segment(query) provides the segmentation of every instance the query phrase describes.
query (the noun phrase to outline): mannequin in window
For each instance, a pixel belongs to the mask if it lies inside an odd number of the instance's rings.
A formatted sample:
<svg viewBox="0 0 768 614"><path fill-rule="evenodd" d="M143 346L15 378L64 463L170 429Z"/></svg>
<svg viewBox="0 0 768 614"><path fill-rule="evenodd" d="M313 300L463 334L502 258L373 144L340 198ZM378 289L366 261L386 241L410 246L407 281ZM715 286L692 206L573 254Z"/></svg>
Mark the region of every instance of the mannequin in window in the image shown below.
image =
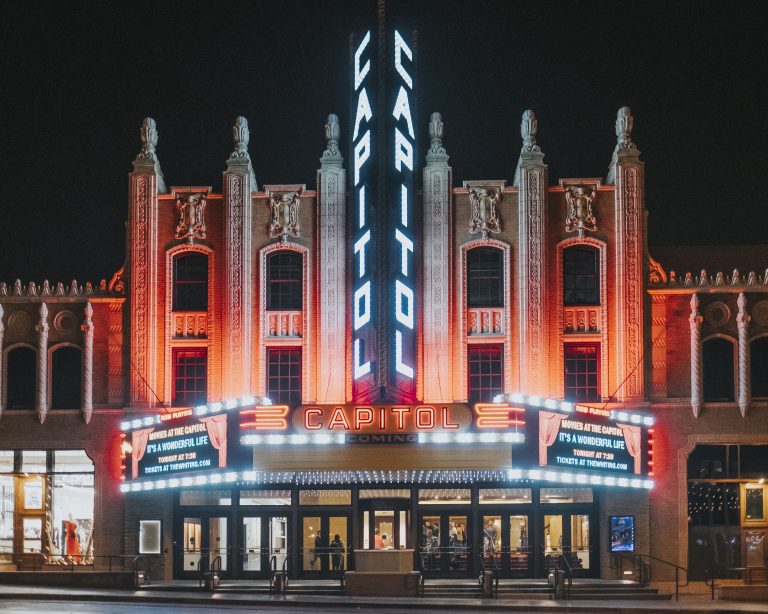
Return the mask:
<svg viewBox="0 0 768 614"><path fill-rule="evenodd" d="M79 556L81 553L80 543L78 533L78 524L76 520L73 520L73 516L70 512L67 519L64 523L65 527L65 554L73 557L75 561L79 560Z"/></svg>

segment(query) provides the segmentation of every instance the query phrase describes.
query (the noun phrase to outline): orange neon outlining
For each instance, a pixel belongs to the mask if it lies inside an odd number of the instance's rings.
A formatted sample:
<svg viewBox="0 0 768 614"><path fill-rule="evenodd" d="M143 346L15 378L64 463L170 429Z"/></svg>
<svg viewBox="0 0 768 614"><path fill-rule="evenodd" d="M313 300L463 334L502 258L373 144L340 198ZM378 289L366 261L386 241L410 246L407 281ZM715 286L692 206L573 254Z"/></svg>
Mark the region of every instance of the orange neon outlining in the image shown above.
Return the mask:
<svg viewBox="0 0 768 614"><path fill-rule="evenodd" d="M521 414L525 412L525 408L512 406L505 404L489 404L479 403L475 405L476 425L477 429L504 428L508 428L514 426L525 426L525 421L519 418L514 414Z"/></svg>
<svg viewBox="0 0 768 614"><path fill-rule="evenodd" d="M287 417L289 413L290 409L287 405L278 405L274 406L263 406L240 411L240 416L252 416L253 419L249 421L241 421L240 428L244 430L286 430L288 426Z"/></svg>

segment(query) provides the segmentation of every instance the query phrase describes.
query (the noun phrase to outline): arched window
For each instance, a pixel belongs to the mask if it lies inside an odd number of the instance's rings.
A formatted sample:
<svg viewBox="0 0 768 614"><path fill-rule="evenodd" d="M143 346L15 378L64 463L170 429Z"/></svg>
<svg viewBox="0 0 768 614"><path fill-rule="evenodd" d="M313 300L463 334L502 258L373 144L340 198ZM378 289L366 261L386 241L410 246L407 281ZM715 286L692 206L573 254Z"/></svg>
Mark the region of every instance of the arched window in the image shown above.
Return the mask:
<svg viewBox="0 0 768 614"><path fill-rule="evenodd" d="M563 298L565 306L577 306L600 305L600 276L599 251L592 247L581 245L566 248L563 252Z"/></svg>
<svg viewBox="0 0 768 614"><path fill-rule="evenodd" d="M31 348L22 346L12 349L7 356L7 408L12 409L27 409L34 408L36 387L36 352Z"/></svg>
<svg viewBox="0 0 768 614"><path fill-rule="evenodd" d="M82 362L80 349L70 346L65 346L52 351L51 368L52 377L51 386L51 409L79 409L81 405L81 368Z"/></svg>
<svg viewBox="0 0 768 614"><path fill-rule="evenodd" d="M768 397L768 337L761 337L752 341L750 347L750 363L751 389L753 397Z"/></svg>
<svg viewBox="0 0 768 614"><path fill-rule="evenodd" d="M480 247L469 250L467 254L467 306L471 308L476 307L500 307L504 306L503 285L503 253L500 249L489 247Z"/></svg>
<svg viewBox="0 0 768 614"><path fill-rule="evenodd" d="M703 374L704 402L726 402L734 400L734 345L726 339L717 337L708 340L703 343Z"/></svg>
<svg viewBox="0 0 768 614"><path fill-rule="evenodd" d="M205 254L195 253L185 253L173 258L173 311L206 311L208 307L208 258Z"/></svg>
<svg viewBox="0 0 768 614"><path fill-rule="evenodd" d="M281 251L270 254L267 258L267 310L296 310L302 308L302 295L303 269L302 254L291 251Z"/></svg>

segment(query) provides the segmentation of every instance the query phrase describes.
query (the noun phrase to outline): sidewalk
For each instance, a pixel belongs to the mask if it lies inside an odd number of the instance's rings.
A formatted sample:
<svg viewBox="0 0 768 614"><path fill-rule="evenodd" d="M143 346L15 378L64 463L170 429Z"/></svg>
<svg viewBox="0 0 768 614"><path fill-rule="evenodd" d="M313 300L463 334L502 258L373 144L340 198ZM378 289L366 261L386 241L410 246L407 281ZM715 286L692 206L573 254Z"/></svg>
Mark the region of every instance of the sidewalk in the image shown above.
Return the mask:
<svg viewBox="0 0 768 614"><path fill-rule="evenodd" d="M464 599L458 600L423 598L366 598L335 595L254 595L238 593L209 593L191 590L179 591L147 590L125 591L86 589L67 590L59 588L0 586L0 602L19 600L47 601L52 600L73 600L97 602L121 602L188 605L244 606L265 608L285 604L315 608L379 608L383 609L404 608L431 611L459 611L553 612L587 614L641 614L682 612L689 614L735 613L768 612L768 604L714 601L698 596L681 596L680 602L611 601L496 600Z"/></svg>

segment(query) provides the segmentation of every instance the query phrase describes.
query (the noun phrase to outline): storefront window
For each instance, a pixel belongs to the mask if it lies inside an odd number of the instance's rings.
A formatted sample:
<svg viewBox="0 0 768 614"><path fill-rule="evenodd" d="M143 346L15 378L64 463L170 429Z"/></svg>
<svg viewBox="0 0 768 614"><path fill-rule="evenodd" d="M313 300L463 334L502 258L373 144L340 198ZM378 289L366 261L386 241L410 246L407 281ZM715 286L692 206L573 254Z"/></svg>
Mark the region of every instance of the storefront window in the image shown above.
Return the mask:
<svg viewBox="0 0 768 614"><path fill-rule="evenodd" d="M319 489L317 490L301 490L299 493L299 505L351 505L352 499L351 490L343 490Z"/></svg>
<svg viewBox="0 0 768 614"><path fill-rule="evenodd" d="M359 499L410 499L411 495L410 489L361 489L359 493Z"/></svg>
<svg viewBox="0 0 768 614"><path fill-rule="evenodd" d="M14 523L14 480L13 476L7 475L0 475L0 553L13 553ZM4 465L1 471L5 472ZM5 560L1 556L0 560Z"/></svg>
<svg viewBox="0 0 768 614"><path fill-rule="evenodd" d="M93 472L93 463L84 450L56 450L54 453L54 473L89 473Z"/></svg>
<svg viewBox="0 0 768 614"><path fill-rule="evenodd" d="M231 491L227 490L182 490L180 493L180 505L199 505L226 506L231 505Z"/></svg>
<svg viewBox="0 0 768 614"><path fill-rule="evenodd" d="M745 518L749 521L760 521L765 519L763 505L763 487L757 488L746 488L745 499Z"/></svg>
<svg viewBox="0 0 768 614"><path fill-rule="evenodd" d="M471 504L471 489L419 489L419 504Z"/></svg>
<svg viewBox="0 0 768 614"><path fill-rule="evenodd" d="M46 451L34 451L26 450L22 452L22 467L21 471L24 473L46 473Z"/></svg>
<svg viewBox="0 0 768 614"><path fill-rule="evenodd" d="M14 451L0 451L0 473L5 474L13 472L14 466Z"/></svg>
<svg viewBox="0 0 768 614"><path fill-rule="evenodd" d="M741 566L741 537L740 516L741 510L739 488L739 484L732 482L721 483L715 482L690 482L688 486L689 556L689 573L692 580L704 580L707 568L714 567L719 570ZM718 571L719 577L728 577L733 574L723 571Z"/></svg>
<svg viewBox="0 0 768 614"><path fill-rule="evenodd" d="M593 494L591 488L542 488L540 492L540 503L593 503Z"/></svg>
<svg viewBox="0 0 768 614"><path fill-rule="evenodd" d="M283 505L291 505L291 490L248 490L240 492L240 505L262 506Z"/></svg>
<svg viewBox="0 0 768 614"><path fill-rule="evenodd" d="M532 492L530 488L500 488L496 489L479 489L479 504L519 504L532 502Z"/></svg>

